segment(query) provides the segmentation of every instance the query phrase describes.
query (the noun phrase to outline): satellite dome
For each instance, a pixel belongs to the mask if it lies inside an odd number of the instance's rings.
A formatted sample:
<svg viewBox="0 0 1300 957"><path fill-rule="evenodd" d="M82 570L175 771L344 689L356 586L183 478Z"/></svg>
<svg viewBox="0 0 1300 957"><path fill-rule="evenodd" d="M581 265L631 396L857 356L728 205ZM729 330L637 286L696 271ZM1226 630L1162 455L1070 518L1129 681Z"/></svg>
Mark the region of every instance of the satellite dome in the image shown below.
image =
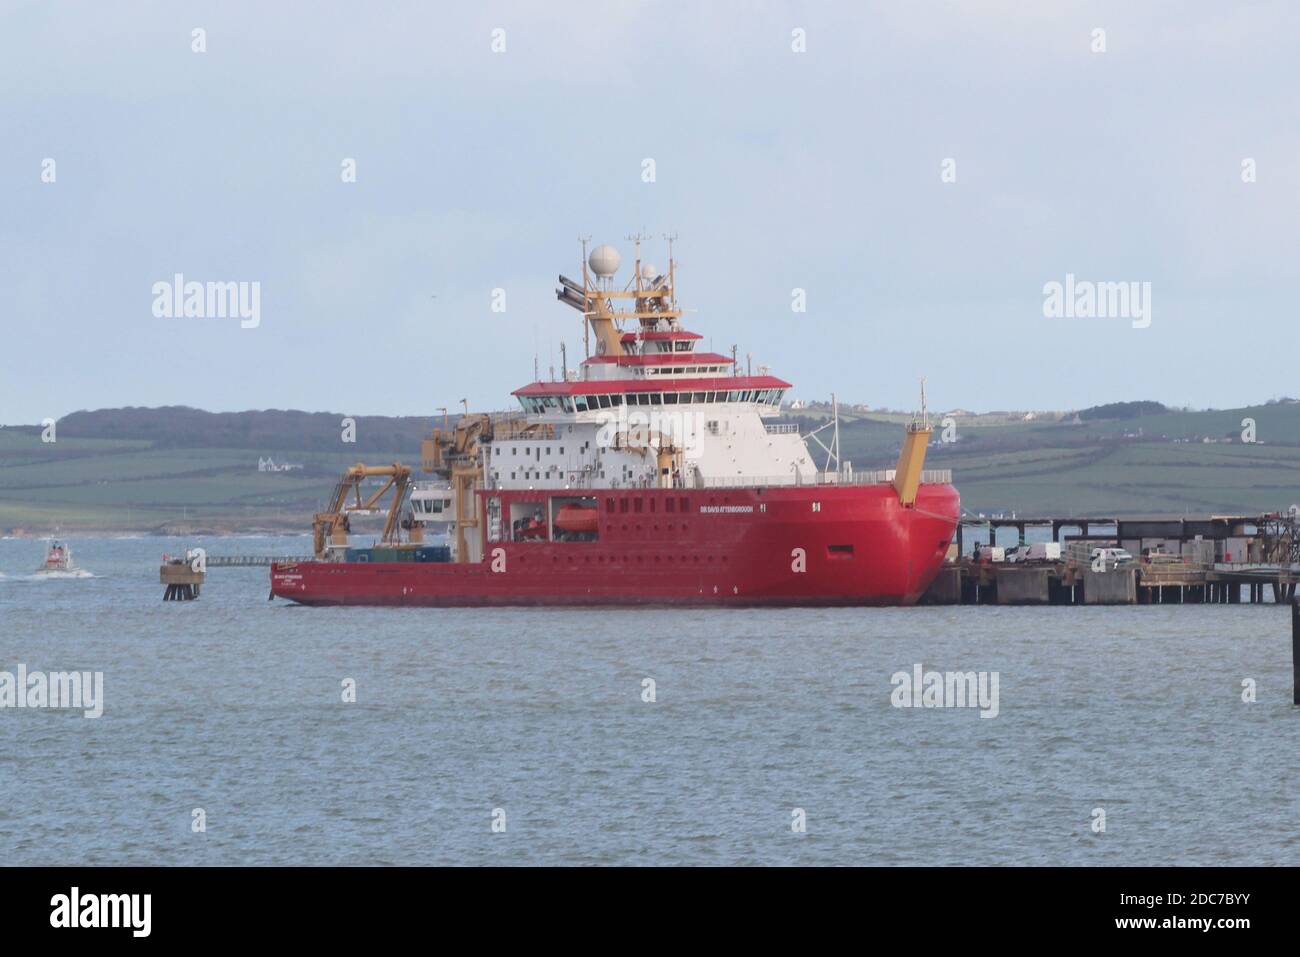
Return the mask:
<svg viewBox="0 0 1300 957"><path fill-rule="evenodd" d="M606 243L595 248L589 256L588 263L593 272L600 278L606 278L615 274L619 268L621 257L615 248Z"/></svg>
<svg viewBox="0 0 1300 957"><path fill-rule="evenodd" d="M641 267L641 277L645 280L654 280L658 275L658 270L656 266L648 263L643 263Z"/></svg>

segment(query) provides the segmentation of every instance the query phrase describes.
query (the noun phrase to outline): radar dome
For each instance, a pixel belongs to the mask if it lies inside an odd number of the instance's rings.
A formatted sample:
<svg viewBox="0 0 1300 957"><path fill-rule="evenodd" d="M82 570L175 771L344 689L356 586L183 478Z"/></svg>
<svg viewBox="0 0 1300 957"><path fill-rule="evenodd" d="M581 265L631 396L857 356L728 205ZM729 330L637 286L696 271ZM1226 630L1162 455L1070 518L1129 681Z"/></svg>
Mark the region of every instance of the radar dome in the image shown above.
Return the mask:
<svg viewBox="0 0 1300 957"><path fill-rule="evenodd" d="M656 266L644 262L641 267L641 277L645 280L654 280L658 275L658 270Z"/></svg>
<svg viewBox="0 0 1300 957"><path fill-rule="evenodd" d="M617 250L612 246L605 244L595 248L589 256L588 263L593 272L600 278L606 278L615 274L620 266L621 258Z"/></svg>

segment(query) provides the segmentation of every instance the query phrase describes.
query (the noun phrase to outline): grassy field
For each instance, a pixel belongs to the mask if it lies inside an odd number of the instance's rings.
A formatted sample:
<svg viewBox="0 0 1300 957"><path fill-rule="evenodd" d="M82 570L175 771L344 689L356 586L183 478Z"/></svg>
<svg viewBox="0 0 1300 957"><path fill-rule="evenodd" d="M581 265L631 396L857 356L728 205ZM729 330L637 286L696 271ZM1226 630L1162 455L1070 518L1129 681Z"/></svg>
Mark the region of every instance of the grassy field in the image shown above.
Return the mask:
<svg viewBox="0 0 1300 957"><path fill-rule="evenodd" d="M274 453L277 460L287 457L268 449L153 448L149 441L67 438L46 445L35 435L4 428L0 433L0 532L46 534L58 528L65 532L101 529L140 531L169 528L238 531L257 529L299 531L309 529L311 514L319 508L342 470L364 456L356 451L329 454L296 452L288 457L305 468L289 472L273 473L257 471L258 458ZM370 457L376 462L392 461L390 455Z"/></svg>
<svg viewBox="0 0 1300 957"><path fill-rule="evenodd" d="M1224 411L1170 411L1127 419L1082 421L1045 412L1027 421L1024 412L953 416L944 442L944 415L932 416L935 433L927 465L952 470L966 510L972 514L1093 515L1256 512L1280 510L1300 501L1300 405L1280 404ZM404 438L410 449L395 453L391 432L383 448L312 451L295 424L258 436L269 445L243 448L206 434L200 424L182 447L173 433L153 440L143 426L130 438L76 435L46 444L35 429L0 428L0 533L46 534L55 530L190 531L306 530L343 468L354 463L418 462L418 439ZM893 467L907 415L841 411L841 452L858 470ZM302 470L282 473L257 472L259 456L303 464ZM794 414L805 431L827 420L824 409ZM1258 444L1241 443L1242 419L1254 419ZM121 412L113 420L115 433L121 425Z"/></svg>
<svg viewBox="0 0 1300 957"><path fill-rule="evenodd" d="M1077 421L1044 412L1027 422L1022 413L951 417L956 441L944 442L944 414L931 416L935 432L926 463L931 467L952 469L966 510L976 513L1014 512L1027 515L1117 515L1280 511L1300 501L1300 405L1282 404L1229 410L1168 412L1120 420ZM912 417L893 413L840 414L842 455L860 469L891 467L896 459L903 425ZM1256 443L1242 443L1243 419L1254 419ZM809 416L804 425L822 424L824 416Z"/></svg>

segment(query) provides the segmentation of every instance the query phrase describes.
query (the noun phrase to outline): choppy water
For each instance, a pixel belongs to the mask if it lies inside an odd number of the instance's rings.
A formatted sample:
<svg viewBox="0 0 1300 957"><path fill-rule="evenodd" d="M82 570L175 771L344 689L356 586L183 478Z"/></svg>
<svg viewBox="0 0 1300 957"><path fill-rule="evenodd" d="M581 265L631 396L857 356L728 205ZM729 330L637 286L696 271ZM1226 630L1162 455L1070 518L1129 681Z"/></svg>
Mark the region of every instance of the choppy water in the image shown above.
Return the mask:
<svg viewBox="0 0 1300 957"><path fill-rule="evenodd" d="M458 610L306 609L268 600L267 569L212 569L201 601L164 604L156 570L161 553L183 549L176 539L72 539L75 559L96 578L33 582L43 547L31 541L0 541L0 669L103 671L106 705L98 721L70 712L0 709L0 843L6 864L569 863L674 864L1300 864L1300 710L1291 706L1289 614L1276 606L1157 606L1110 609L923 608L888 610ZM918 662L939 670L998 671L1000 714L990 721L972 711L891 708L889 676ZM306 539L228 539L203 542L212 554L306 552ZM1258 701L1242 703L1242 679L1257 681ZM356 679L357 703L341 702L344 678ZM1096 807L1106 809L1106 833L1089 830ZM491 833L493 808L505 810L506 833ZM206 833L190 830L195 807L206 810ZM794 808L806 812L807 833L791 831ZM641 701L645 677L656 681L657 702Z"/></svg>

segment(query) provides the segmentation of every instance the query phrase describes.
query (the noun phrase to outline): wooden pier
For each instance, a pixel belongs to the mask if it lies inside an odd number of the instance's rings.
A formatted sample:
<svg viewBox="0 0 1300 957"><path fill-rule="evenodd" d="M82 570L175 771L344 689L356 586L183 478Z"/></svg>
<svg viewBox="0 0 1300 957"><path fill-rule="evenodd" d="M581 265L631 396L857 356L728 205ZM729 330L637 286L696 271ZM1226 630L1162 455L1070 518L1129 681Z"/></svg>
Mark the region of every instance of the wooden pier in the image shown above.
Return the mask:
<svg viewBox="0 0 1300 957"><path fill-rule="evenodd" d="M183 557L164 555L159 571L160 582L165 585L164 601L191 601L200 597L208 567L266 567L274 563L306 561L310 559L299 556L237 555L207 556L203 549L187 549Z"/></svg>
<svg viewBox="0 0 1300 957"><path fill-rule="evenodd" d="M965 559L945 565L921 601L930 604L1068 605L1099 604L1234 604L1287 603L1295 598L1300 569L1263 566L1226 568L1187 565L1176 567L1139 561L1095 571L1089 562L1057 561L1002 563Z"/></svg>
<svg viewBox="0 0 1300 957"><path fill-rule="evenodd" d="M1286 512L1252 516L1190 516L1143 518L1086 517L1054 518L1005 517L966 519L957 529L954 559L945 565L922 601L933 604L1065 605L1078 604L1252 604L1293 602L1300 577L1300 517ZM999 530L1015 529L1019 544L1025 544L1028 529L1051 529L1052 540L1062 544L1062 559L1050 561L999 562L962 555L966 540L998 545ZM1095 547L1123 547L1136 561L1095 567L1090 553Z"/></svg>
<svg viewBox="0 0 1300 957"><path fill-rule="evenodd" d="M190 601L199 597L205 578L205 573L194 569L187 558L166 559L160 566L160 582L165 585L164 601Z"/></svg>

